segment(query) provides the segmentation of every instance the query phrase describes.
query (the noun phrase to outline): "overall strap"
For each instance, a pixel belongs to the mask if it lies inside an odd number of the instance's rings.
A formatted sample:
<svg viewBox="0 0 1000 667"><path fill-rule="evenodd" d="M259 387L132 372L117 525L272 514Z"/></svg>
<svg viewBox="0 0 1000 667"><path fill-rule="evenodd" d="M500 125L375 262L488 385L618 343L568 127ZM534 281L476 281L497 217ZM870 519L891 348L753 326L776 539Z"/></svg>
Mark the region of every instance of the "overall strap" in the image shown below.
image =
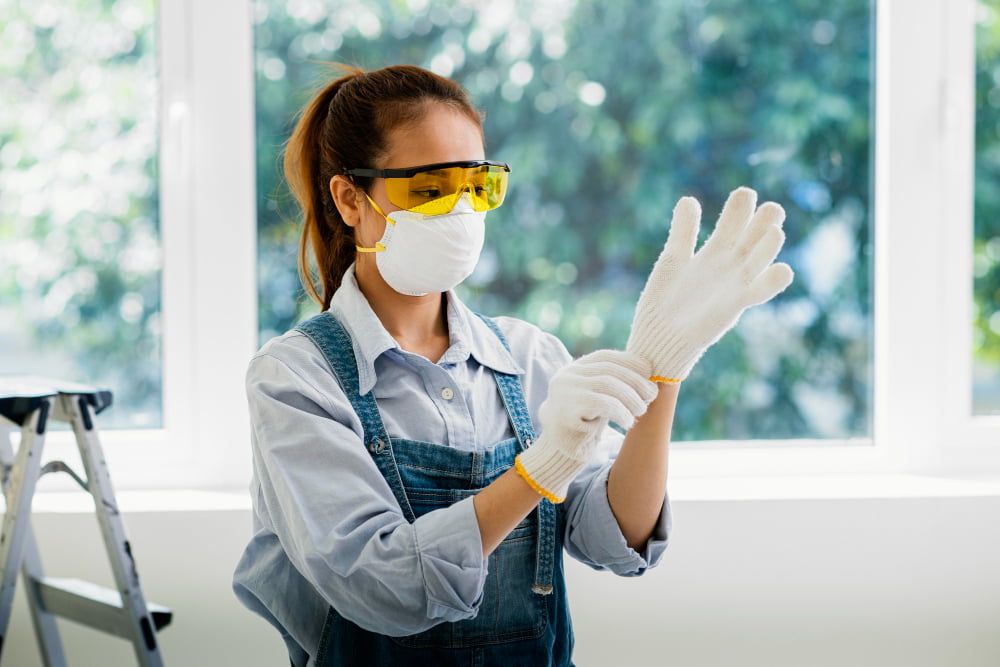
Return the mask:
<svg viewBox="0 0 1000 667"><path fill-rule="evenodd" d="M558 547L556 505L543 498L538 507L539 535L537 550L535 583L532 589L539 594L546 595L553 592L553 577L554 561ZM494 374L499 391L506 407L521 450L531 446L535 438L534 430L524 396L523 387L517 375L503 373L494 370ZM490 328L509 352L511 347L496 322L483 314L475 314Z"/></svg>
<svg viewBox="0 0 1000 667"><path fill-rule="evenodd" d="M357 363L350 336L336 317L327 311L319 314L299 324L296 329L308 337L323 354L356 413L362 421L365 445L381 473L391 488L407 520L412 523L416 518L405 492L392 447L372 392L361 396Z"/></svg>
<svg viewBox="0 0 1000 667"><path fill-rule="evenodd" d="M528 410L524 398L524 394L520 379L517 375L503 373L494 370L497 386L509 415L511 423L517 437L521 450L530 446L536 437ZM511 347L496 322L484 315L477 313L475 314L490 328L509 352Z"/></svg>

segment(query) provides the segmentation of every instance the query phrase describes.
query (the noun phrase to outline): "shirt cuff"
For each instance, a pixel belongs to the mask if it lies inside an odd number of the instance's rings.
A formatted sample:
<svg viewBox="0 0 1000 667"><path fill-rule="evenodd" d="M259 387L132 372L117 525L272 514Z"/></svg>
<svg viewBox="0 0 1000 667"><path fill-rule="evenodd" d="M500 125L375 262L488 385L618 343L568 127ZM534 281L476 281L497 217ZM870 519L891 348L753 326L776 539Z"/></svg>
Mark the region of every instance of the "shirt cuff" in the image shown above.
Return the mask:
<svg viewBox="0 0 1000 667"><path fill-rule="evenodd" d="M596 568L607 569L621 576L637 576L660 563L666 549L672 522L669 500L666 496L658 519L650 538L639 551L630 548L610 507L607 494L607 485L610 468L610 463L591 477L585 488L580 491L584 494L574 512L583 518L572 530L572 534L566 542L572 556Z"/></svg>
<svg viewBox="0 0 1000 667"><path fill-rule="evenodd" d="M433 511L418 518L413 524L417 552L427 596L427 618L451 622L475 617L482 599L488 560L483 558L481 537L472 496L454 504L445 510Z"/></svg>

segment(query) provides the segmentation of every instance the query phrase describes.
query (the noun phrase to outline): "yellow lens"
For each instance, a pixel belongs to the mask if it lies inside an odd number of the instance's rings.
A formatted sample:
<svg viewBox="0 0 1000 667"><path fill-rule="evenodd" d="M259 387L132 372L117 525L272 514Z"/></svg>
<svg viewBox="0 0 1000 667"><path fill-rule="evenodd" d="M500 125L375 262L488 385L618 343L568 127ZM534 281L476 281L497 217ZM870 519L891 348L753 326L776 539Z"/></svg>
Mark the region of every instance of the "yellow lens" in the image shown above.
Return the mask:
<svg viewBox="0 0 1000 667"><path fill-rule="evenodd" d="M487 165L476 169L470 183L474 209L478 211L485 211L494 209L502 204L506 192L508 173L502 167Z"/></svg>
<svg viewBox="0 0 1000 667"><path fill-rule="evenodd" d="M504 168L497 166L487 166L485 185L485 194L487 206L486 210L490 210L498 207L502 204L504 200L508 182L508 173Z"/></svg>
<svg viewBox="0 0 1000 667"><path fill-rule="evenodd" d="M486 211L495 208L503 202L507 183L507 172L501 167L486 165L471 168L451 167L420 173L408 178L386 178L387 197L392 204L402 209L428 215L440 215L451 211L463 193L469 192L475 211Z"/></svg>

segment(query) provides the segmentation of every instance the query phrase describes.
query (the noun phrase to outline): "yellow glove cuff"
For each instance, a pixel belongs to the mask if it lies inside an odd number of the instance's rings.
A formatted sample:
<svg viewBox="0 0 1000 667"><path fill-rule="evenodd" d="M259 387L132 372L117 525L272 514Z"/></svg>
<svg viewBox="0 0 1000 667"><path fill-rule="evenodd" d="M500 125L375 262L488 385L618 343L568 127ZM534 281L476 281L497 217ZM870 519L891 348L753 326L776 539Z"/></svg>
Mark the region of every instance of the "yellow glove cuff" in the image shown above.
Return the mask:
<svg viewBox="0 0 1000 667"><path fill-rule="evenodd" d="M520 454L515 459L514 465L516 471L528 484L534 491L538 493L551 502L557 504L565 501L565 496L561 497L557 496L544 488L533 479L530 476L522 464Z"/></svg>

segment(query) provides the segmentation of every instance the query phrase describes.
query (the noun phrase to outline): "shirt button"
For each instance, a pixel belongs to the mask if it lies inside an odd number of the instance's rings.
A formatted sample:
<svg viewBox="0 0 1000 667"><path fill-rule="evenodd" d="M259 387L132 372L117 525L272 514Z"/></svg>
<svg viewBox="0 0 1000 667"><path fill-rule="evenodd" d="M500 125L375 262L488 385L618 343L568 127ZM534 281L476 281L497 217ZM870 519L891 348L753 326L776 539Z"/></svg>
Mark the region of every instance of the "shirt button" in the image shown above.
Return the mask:
<svg viewBox="0 0 1000 667"><path fill-rule="evenodd" d="M454 395L454 391L449 387L445 387L441 392L441 397L445 400L449 401L453 399Z"/></svg>

